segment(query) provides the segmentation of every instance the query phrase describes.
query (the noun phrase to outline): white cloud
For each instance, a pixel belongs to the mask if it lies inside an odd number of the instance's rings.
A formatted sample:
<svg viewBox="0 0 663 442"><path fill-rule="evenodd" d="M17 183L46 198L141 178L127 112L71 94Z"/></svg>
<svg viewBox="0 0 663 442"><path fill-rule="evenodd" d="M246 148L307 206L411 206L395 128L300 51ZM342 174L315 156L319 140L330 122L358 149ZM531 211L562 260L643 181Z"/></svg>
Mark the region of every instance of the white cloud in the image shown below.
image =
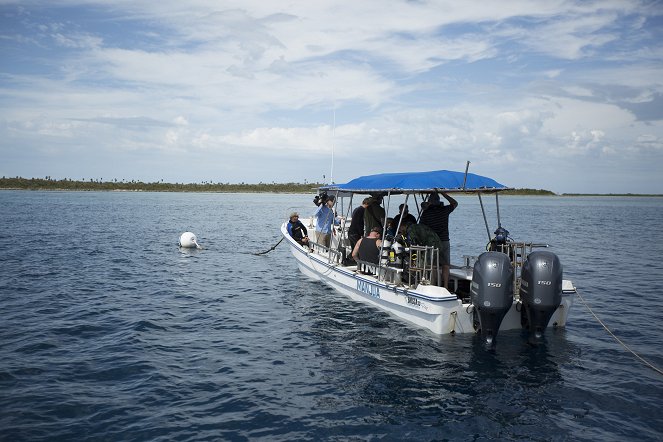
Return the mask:
<svg viewBox="0 0 663 442"><path fill-rule="evenodd" d="M34 152L49 144L51 154L73 152L93 158L96 151L118 156L117 164L129 164L134 155L173 158L192 156L205 165L223 160L225 171L243 181L296 180L303 161L322 169L333 149L346 179L363 172L461 166L469 159L478 170L507 170L522 179L540 179L534 170L549 167L565 170L601 159L624 159L623 164L661 164L663 129L653 109L663 92L661 31L650 21L656 12L638 1L464 2L297 2L293 4L258 1L153 1L141 0L85 1L65 0L57 3L34 1L22 6L25 15L5 19L0 36L9 57L0 75L0 119L4 124L3 138ZM247 152L260 167L243 169ZM625 106L650 105L639 115ZM332 129L331 111L336 108L337 128ZM75 9L78 19L62 16ZM9 151L8 141L2 141L0 151ZM17 5L5 2L4 10ZM172 168L174 178L181 168Z"/></svg>

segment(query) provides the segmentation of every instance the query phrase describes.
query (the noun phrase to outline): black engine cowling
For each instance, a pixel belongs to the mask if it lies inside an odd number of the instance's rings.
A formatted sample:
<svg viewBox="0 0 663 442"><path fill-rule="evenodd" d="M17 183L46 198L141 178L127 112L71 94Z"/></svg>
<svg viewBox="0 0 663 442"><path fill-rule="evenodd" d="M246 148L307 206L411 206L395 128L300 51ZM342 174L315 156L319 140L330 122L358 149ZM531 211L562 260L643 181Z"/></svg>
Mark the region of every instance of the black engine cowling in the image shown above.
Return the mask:
<svg viewBox="0 0 663 442"><path fill-rule="evenodd" d="M481 334L485 339L486 345L494 347L497 334L502 321L513 304L513 270L510 259L505 253L490 251L481 254L475 262L471 287L471 301L474 306L475 317L478 317Z"/></svg>
<svg viewBox="0 0 663 442"><path fill-rule="evenodd" d="M554 253L546 251L536 251L529 254L523 265L521 276L520 295L526 320L524 325L528 328L531 337L538 339L542 336L552 316L559 306L562 298L562 286L563 272L560 260Z"/></svg>

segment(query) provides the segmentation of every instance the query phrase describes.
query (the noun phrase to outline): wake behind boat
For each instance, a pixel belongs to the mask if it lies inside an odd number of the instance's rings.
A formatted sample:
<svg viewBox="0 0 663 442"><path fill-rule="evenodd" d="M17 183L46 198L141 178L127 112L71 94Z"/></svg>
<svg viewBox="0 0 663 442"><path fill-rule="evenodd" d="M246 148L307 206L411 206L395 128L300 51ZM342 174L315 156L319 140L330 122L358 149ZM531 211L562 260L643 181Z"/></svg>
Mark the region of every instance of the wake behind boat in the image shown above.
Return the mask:
<svg viewBox="0 0 663 442"><path fill-rule="evenodd" d="M546 327L561 327L565 325L576 290L571 281L563 279L561 263L556 255L542 248L547 245L513 241L500 223L498 193L509 188L492 179L474 174L442 170L429 172L381 174L361 177L343 184L320 187L316 200L323 203L332 196L341 210L338 224L333 226L332 239L329 247L311 240L303 246L288 233L286 221L280 228L302 273L312 278L320 280L353 299L373 305L410 324L427 329L435 334L480 333L491 348L499 330L527 328L533 341L540 339ZM438 248L409 241L404 235L386 236L380 248L377 263L351 259L352 252L348 234L353 206L359 203L354 197L367 195L384 200L385 215L380 225L386 226L391 200L396 196L405 197L404 207L412 197L418 210L419 202L426 203L430 194L453 193L477 193L480 202L489 240L487 250L476 257L464 255L462 264L449 266L449 289L436 285L442 279ZM491 236L481 196L486 194L495 194L498 218L495 236ZM312 218L301 220L313 233L316 221ZM402 211L395 232L401 232Z"/></svg>

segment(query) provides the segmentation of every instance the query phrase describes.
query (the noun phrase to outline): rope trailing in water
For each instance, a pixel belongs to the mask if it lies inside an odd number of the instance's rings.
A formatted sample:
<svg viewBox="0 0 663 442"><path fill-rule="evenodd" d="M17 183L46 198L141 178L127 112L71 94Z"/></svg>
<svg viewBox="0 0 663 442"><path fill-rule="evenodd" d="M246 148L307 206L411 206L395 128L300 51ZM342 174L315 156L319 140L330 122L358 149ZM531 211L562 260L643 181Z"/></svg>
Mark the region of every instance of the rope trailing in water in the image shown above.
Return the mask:
<svg viewBox="0 0 663 442"><path fill-rule="evenodd" d="M258 256L266 254L273 250L282 242L285 237L282 237L276 244L269 249L265 251L257 253L254 253L252 254Z"/></svg>
<svg viewBox="0 0 663 442"><path fill-rule="evenodd" d="M631 349L612 332L601 320L593 311L587 303L579 292L576 293L582 302L589 311L594 317L612 337L628 351L648 367L662 375L663 375L663 371L646 360L639 355Z"/></svg>

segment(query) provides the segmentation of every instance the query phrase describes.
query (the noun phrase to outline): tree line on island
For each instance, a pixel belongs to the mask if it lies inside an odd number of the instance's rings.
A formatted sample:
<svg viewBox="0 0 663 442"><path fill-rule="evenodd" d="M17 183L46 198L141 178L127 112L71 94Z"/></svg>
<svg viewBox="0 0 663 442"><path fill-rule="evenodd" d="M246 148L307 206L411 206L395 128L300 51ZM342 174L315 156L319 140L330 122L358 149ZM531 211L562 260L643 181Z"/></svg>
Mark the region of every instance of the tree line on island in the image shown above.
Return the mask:
<svg viewBox="0 0 663 442"><path fill-rule="evenodd" d="M4 177L0 178L0 189L39 190L101 191L138 191L161 192L210 192L233 193L310 193L324 184L308 182L300 183L265 183L261 182L256 184L243 183L226 183L207 181L199 183L169 183L162 181L150 182L119 180L115 179L108 181L101 179L91 179L74 180L66 178L62 179L54 179L49 176L42 178ZM558 194L548 190L522 188L503 191L502 194L511 195L553 196ZM662 196L660 195L610 194L599 194L603 196ZM560 194L564 196L587 196L588 194L572 193L574 194Z"/></svg>
<svg viewBox="0 0 663 442"><path fill-rule="evenodd" d="M104 181L103 179L75 180L65 178L57 180L47 176L46 178L28 178L16 177L10 178L4 177L0 178L0 188L5 189L40 190L102 191L139 191L162 192L215 192L238 193L265 192L288 193L309 193L314 189L324 184L318 183L260 183L256 184L240 183L226 183L207 181L203 181L199 183L168 183L163 181L151 182L119 180Z"/></svg>

